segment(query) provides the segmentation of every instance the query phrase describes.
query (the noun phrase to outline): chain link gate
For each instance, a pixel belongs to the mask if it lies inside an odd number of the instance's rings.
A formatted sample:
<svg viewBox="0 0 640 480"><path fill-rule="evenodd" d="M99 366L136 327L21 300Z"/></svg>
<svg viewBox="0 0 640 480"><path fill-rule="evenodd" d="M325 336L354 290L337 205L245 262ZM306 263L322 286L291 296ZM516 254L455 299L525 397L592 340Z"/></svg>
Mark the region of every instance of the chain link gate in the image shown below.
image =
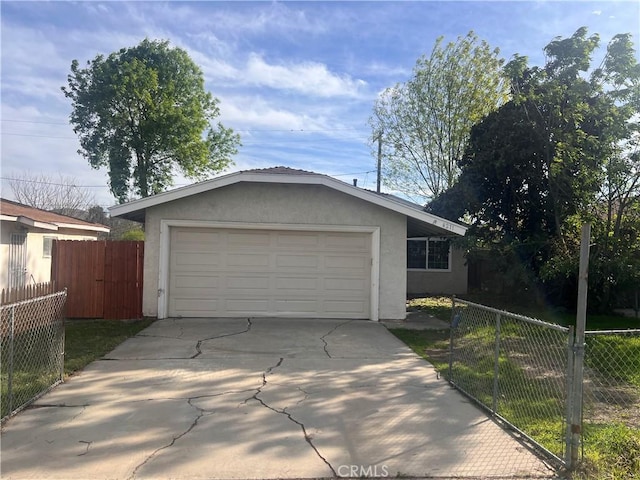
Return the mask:
<svg viewBox="0 0 640 480"><path fill-rule="evenodd" d="M450 383L531 442L536 449L540 450L559 465L566 465L567 439L567 399L570 391L566 373L571 366L569 338L573 338L572 329L454 298L450 339L449 370L448 375Z"/></svg>
<svg viewBox="0 0 640 480"><path fill-rule="evenodd" d="M609 472L620 478L640 478L640 460L637 443L633 440L634 434L640 431L640 328L631 330L614 330L586 331L585 363L584 370L582 432L581 454L584 459L590 459L599 445L606 442L619 454L611 467L619 472Z"/></svg>
<svg viewBox="0 0 640 480"><path fill-rule="evenodd" d="M584 345L577 345L573 327L567 327L453 298L450 338L448 380L455 387L529 441L558 466L575 469L578 459L588 459L596 442L610 441L612 434L624 439L625 433L640 428L640 330L586 331ZM640 461L633 452L626 456L623 451L620 457L621 468L640 470ZM578 419L575 412L581 412Z"/></svg>
<svg viewBox="0 0 640 480"><path fill-rule="evenodd" d="M64 305L68 293L63 291L7 305L0 306L0 355L1 405L2 421L16 413L63 380L64 370Z"/></svg>

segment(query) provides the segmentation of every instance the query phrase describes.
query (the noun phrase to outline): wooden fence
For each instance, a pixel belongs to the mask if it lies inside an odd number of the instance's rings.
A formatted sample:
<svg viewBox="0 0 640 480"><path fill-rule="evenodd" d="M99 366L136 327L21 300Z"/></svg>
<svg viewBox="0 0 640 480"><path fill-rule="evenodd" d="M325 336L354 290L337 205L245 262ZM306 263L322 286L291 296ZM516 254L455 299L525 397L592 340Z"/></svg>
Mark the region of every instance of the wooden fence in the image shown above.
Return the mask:
<svg viewBox="0 0 640 480"><path fill-rule="evenodd" d="M34 284L26 285L22 287L2 289L0 292L0 305L4 305L18 302L31 299L37 297L55 293L55 282L44 282Z"/></svg>
<svg viewBox="0 0 640 480"><path fill-rule="evenodd" d="M66 287L68 292L66 308L66 317L73 318L131 319L142 317L142 298L144 241L88 241L54 240L52 252L52 278L60 288Z"/></svg>

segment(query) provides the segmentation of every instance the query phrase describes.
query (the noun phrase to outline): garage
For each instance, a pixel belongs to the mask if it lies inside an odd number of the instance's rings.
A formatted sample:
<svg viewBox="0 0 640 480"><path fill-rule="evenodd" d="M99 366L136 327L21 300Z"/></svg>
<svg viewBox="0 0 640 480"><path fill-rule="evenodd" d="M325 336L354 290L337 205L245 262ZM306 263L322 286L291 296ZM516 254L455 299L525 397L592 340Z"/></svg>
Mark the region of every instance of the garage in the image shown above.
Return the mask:
<svg viewBox="0 0 640 480"><path fill-rule="evenodd" d="M274 167L233 173L126 203L110 209L112 216L144 223L145 243L143 297L143 315L157 318L176 317L274 317L358 319L403 319L406 315L408 238L453 237L465 234L465 227L425 212L424 207L385 193L373 192L322 174L283 167ZM451 261L449 270L419 271L415 275L429 275L429 283L436 289L447 284L447 277L462 275L466 280L466 267L460 254L461 262Z"/></svg>
<svg viewBox="0 0 640 480"><path fill-rule="evenodd" d="M369 318L371 301L372 234L364 232L273 230L265 229L171 227L170 232L168 315L172 317L206 317L271 316L314 318Z"/></svg>

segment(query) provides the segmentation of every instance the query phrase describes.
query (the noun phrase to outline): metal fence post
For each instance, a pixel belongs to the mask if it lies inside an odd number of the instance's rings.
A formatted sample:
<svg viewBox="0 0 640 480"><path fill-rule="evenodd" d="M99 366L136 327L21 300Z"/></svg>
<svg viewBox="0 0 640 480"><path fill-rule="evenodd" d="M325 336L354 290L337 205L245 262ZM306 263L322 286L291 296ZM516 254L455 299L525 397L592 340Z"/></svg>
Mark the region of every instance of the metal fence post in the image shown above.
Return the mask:
<svg viewBox="0 0 640 480"><path fill-rule="evenodd" d="M15 306L11 308L10 321L10 332L9 355L8 378L8 403L9 407L8 412L13 412L13 388L14 354L14 346L15 324Z"/></svg>
<svg viewBox="0 0 640 480"><path fill-rule="evenodd" d="M574 327L569 325L569 330L567 334L567 359L566 382L566 418L565 441L565 452L564 459L566 467L571 465L572 441L573 410L574 392L574 348Z"/></svg>
<svg viewBox="0 0 640 480"><path fill-rule="evenodd" d="M453 358L453 345L454 325L454 321L456 313L455 312L456 303L455 301L456 299L455 294L452 298L452 304L450 326L450 334L449 355L448 378L449 382L453 382L452 370Z"/></svg>
<svg viewBox="0 0 640 480"><path fill-rule="evenodd" d="M573 469L577 468L582 437L582 413L585 341L587 297L591 224L587 223L582 226L578 284L578 294L575 338L573 346L574 354L574 368L573 389L571 434L572 434L570 463L569 468Z"/></svg>
<svg viewBox="0 0 640 480"><path fill-rule="evenodd" d="M494 363L494 371L493 392L492 407L492 411L495 415L497 412L497 403L499 392L499 366L500 344L501 316L501 314L496 314L496 327L495 340Z"/></svg>

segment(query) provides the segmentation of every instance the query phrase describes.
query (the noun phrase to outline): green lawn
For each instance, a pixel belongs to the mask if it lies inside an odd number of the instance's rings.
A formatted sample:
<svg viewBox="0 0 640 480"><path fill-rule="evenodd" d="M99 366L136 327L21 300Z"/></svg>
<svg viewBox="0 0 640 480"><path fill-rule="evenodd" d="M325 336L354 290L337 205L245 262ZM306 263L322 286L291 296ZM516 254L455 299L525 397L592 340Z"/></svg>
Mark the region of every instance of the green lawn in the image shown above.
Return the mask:
<svg viewBox="0 0 640 480"><path fill-rule="evenodd" d="M535 318L564 326L575 325L575 313L563 311L549 307L535 307L528 305L524 306L503 298L476 294L461 297L461 299L503 310ZM615 313L609 314L588 314L587 319L587 330L620 329L640 329L640 319L625 316ZM449 321L451 316L451 297L439 297L414 298L408 301L408 311L416 310L425 311L445 321Z"/></svg>
<svg viewBox="0 0 640 480"><path fill-rule="evenodd" d="M2 418L10 412L10 408L15 409L52 385L59 377L60 373L55 360L60 338L52 339L50 334L34 331L15 336L13 348L14 353L12 382L13 404L9 402L8 394L10 359L9 353L10 345L5 341L2 346L2 353L0 377L0 413ZM103 356L125 340L150 325L153 321L146 319L137 321L92 320L70 320L65 323L65 346L64 375L68 376L80 370L93 361Z"/></svg>
<svg viewBox="0 0 640 480"><path fill-rule="evenodd" d="M104 320L68 320L65 325L65 358L64 367L65 375L69 375L81 369L92 361L102 357L128 338L135 335L152 323L151 319L130 321Z"/></svg>

